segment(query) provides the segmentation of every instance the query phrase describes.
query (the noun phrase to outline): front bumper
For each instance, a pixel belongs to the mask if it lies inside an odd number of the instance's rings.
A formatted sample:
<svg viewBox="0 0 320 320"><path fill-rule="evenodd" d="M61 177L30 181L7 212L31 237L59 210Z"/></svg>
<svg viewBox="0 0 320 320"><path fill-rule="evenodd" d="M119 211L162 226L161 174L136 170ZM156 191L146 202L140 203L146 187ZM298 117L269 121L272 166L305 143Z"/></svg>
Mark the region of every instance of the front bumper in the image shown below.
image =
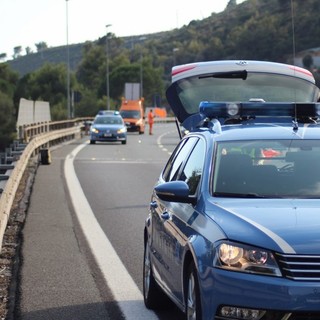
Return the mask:
<svg viewBox="0 0 320 320"><path fill-rule="evenodd" d="M125 141L126 141L127 138L125 134L112 134L108 135L102 134L91 134L90 140L94 141L98 141L103 142L103 141L108 142Z"/></svg>
<svg viewBox="0 0 320 320"><path fill-rule="evenodd" d="M238 318L222 317L220 311L223 306L232 306L242 308L266 310L265 314L260 320L280 320L284 319L289 320L313 320L320 319L320 282L296 281L276 277L255 275L229 271L212 268L207 268L206 272L202 273L206 276L200 279L200 285L203 313L203 319L214 320L229 319L227 320L242 319Z"/></svg>
<svg viewBox="0 0 320 320"><path fill-rule="evenodd" d="M126 124L127 130L129 132L134 132L141 131L141 129L139 125L131 124Z"/></svg>

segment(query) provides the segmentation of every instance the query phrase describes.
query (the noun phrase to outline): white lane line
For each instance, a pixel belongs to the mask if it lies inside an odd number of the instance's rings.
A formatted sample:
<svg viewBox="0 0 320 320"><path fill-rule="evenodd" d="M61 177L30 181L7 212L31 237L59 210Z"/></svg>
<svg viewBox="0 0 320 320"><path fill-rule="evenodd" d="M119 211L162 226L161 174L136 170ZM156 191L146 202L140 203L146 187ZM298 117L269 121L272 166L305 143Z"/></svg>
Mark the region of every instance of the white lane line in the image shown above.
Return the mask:
<svg viewBox="0 0 320 320"><path fill-rule="evenodd" d="M162 164L163 162L164 161L156 160L134 160L128 160L124 161L120 160L121 161L115 160L90 160L86 159L82 160L78 160L78 162L92 164L96 165L97 164L126 164L124 165L133 164L145 164L158 163Z"/></svg>
<svg viewBox="0 0 320 320"><path fill-rule="evenodd" d="M102 273L126 320L159 320L155 313L145 308L143 301L143 297L139 289L124 266L96 219L82 189L74 169L73 162L78 152L88 144L82 144L73 150L66 158L64 167L64 171L68 188L73 206L81 227L88 242L91 250Z"/></svg>
<svg viewBox="0 0 320 320"><path fill-rule="evenodd" d="M162 141L163 137L172 133L173 132L175 131L168 131L170 132L166 132L160 135L157 139L157 144L160 149L162 149L162 151L166 152L170 155L173 153L170 151L168 151L168 149L164 147L164 146L161 141Z"/></svg>

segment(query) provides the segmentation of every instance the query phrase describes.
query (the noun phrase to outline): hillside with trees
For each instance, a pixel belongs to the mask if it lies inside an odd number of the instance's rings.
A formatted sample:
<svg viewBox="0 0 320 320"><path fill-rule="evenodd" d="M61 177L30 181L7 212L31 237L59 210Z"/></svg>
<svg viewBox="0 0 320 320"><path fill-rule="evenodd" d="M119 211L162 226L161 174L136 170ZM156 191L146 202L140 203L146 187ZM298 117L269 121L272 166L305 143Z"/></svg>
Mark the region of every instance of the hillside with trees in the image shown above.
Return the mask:
<svg viewBox="0 0 320 320"><path fill-rule="evenodd" d="M92 41L69 46L71 78L71 89L74 94L75 100L73 116L93 116L100 109L106 109L106 71L107 67L106 44L108 44L108 63L111 103L113 108L117 108L123 94L125 82L140 82L142 74L145 106L157 105L166 106L165 91L170 82L171 69L173 65L202 61L233 59L250 59L290 63L294 63L295 54L307 49L319 47L320 31L320 4L319 0L247 0L238 5L236 0L230 0L224 11L220 13L213 13L206 19L193 21L181 28L166 32L121 38L111 33ZM67 76L67 46L51 48L42 45L40 52L27 54L1 64L1 67L5 66L16 76L10 95L0 87L1 94L13 99L16 111L21 97L33 100L45 100L50 102L52 118L58 120L67 118L66 80ZM304 66L313 71L318 83L318 66L314 64L311 55L303 58Z"/></svg>

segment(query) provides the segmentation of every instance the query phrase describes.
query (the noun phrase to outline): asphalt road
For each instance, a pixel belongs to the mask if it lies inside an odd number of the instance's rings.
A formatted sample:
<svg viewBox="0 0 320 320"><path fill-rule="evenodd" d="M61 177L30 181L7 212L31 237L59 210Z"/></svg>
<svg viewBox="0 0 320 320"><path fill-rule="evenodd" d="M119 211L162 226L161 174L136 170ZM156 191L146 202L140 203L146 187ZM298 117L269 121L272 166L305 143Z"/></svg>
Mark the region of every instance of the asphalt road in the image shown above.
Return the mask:
<svg viewBox="0 0 320 320"><path fill-rule="evenodd" d="M62 320L113 319L140 320L144 319L181 320L183 315L170 304L164 312L155 314L144 308L142 294L143 228L148 209L152 188L169 156L179 139L174 124L156 124L153 136L129 133L127 145L107 143L88 144L87 137L63 146L51 151L52 163L48 165L41 165L38 169L34 184L27 216L23 232L22 256L23 260L20 276L20 298L17 302L16 320L58 319Z"/></svg>

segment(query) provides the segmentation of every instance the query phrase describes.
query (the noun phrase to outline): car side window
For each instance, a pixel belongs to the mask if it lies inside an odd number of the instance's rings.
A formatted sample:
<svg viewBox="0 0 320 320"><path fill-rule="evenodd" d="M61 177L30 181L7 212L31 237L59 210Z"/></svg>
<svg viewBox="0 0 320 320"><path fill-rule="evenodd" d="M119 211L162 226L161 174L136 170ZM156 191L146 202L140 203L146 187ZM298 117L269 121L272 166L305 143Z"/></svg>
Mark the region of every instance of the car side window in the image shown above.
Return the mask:
<svg viewBox="0 0 320 320"><path fill-rule="evenodd" d="M164 171L163 177L165 181L173 181L178 179L178 175L182 166L184 162L187 158L195 143L198 139L199 138L194 137L190 137L179 144L170 160L169 161Z"/></svg>
<svg viewBox="0 0 320 320"><path fill-rule="evenodd" d="M205 154L205 143L201 138L199 140L193 149L180 175L179 180L185 181L188 185L190 190L190 195L195 195L200 181L203 169Z"/></svg>

